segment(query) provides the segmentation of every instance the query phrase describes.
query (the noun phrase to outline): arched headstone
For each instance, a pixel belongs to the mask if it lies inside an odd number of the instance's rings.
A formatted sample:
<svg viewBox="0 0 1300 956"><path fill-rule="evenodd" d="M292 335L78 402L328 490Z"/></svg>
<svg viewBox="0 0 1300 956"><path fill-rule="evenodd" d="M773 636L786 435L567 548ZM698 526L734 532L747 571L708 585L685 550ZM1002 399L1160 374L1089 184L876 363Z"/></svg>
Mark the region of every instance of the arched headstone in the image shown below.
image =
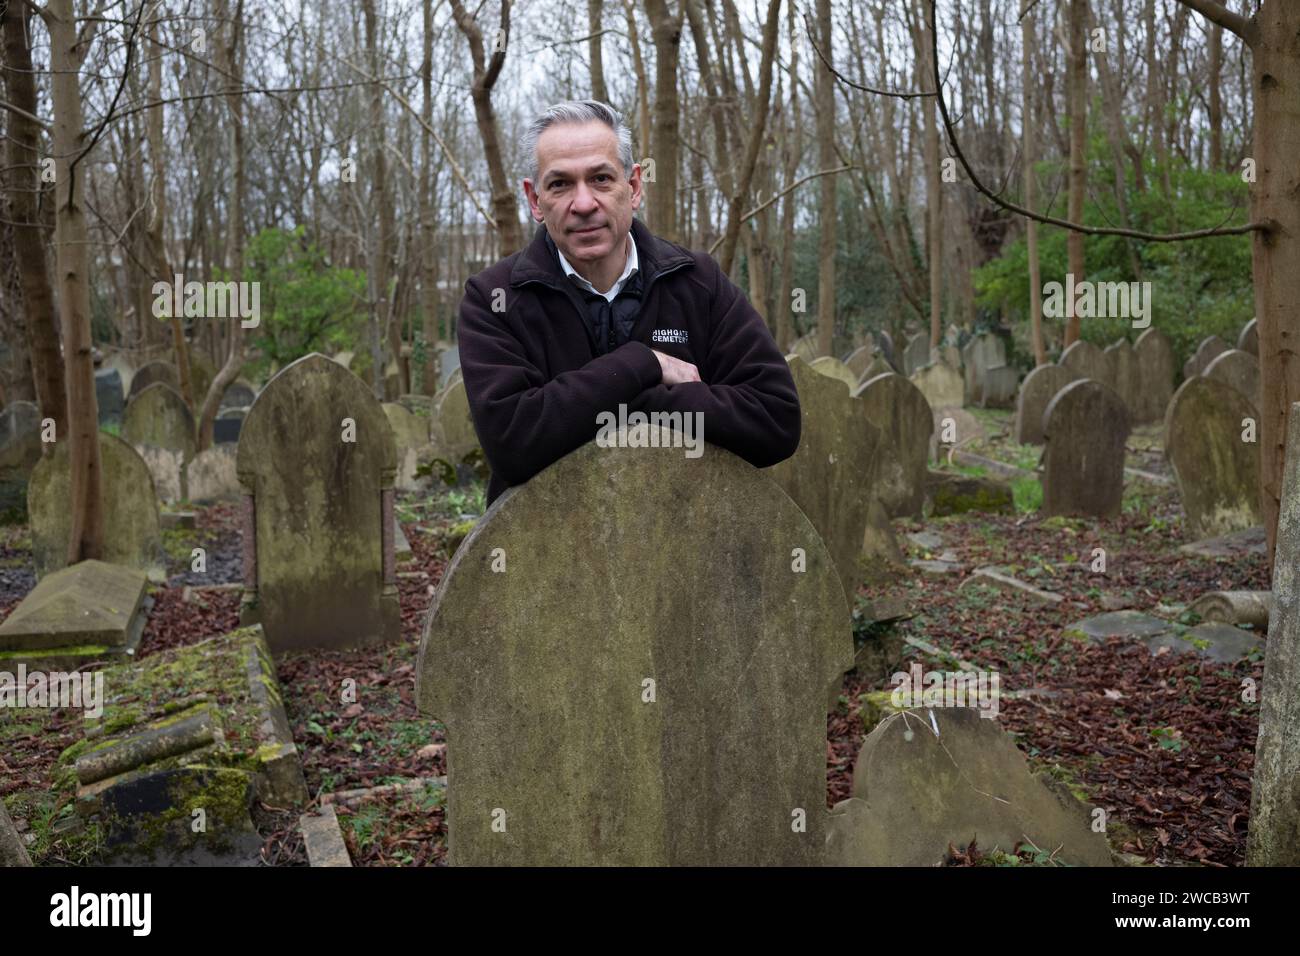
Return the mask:
<svg viewBox="0 0 1300 956"><path fill-rule="evenodd" d="M1260 405L1260 369L1258 359L1246 351L1231 349L1218 355L1211 361L1202 374L1204 377L1224 382L1243 394L1258 409Z"/></svg>
<svg viewBox="0 0 1300 956"><path fill-rule="evenodd" d="M1031 371L1021 384L1017 399L1013 435L1018 443L1028 445L1040 445L1044 444L1043 427L1043 415L1049 402L1063 387L1078 379L1074 372L1061 366L1049 364L1040 366Z"/></svg>
<svg viewBox="0 0 1300 956"><path fill-rule="evenodd" d="M446 726L448 861L455 865L820 865L824 859L826 774L825 701L827 683L852 664L852 648L836 568L814 526L778 486L745 462L714 445L692 460L663 432L655 449L647 426L620 431L620 448L587 444L499 498L459 548L435 596L419 651L417 707ZM541 779L564 797L538 800Z"/></svg>
<svg viewBox="0 0 1300 956"><path fill-rule="evenodd" d="M1137 407L1130 409L1136 422L1143 423L1163 421L1165 411L1173 394L1174 380L1177 368L1171 343L1165 334L1152 326L1146 330L1137 338L1134 348L1139 386Z"/></svg>
<svg viewBox="0 0 1300 956"><path fill-rule="evenodd" d="M1121 398L1129 412L1132 421L1132 410L1140 401L1140 384L1137 356L1129 342L1125 338L1108 345L1103 354L1107 364L1107 376L1105 380Z"/></svg>
<svg viewBox="0 0 1300 956"><path fill-rule="evenodd" d="M909 339L903 354L904 374L910 377L917 371L930 363L931 357L929 334L921 333Z"/></svg>
<svg viewBox="0 0 1300 956"><path fill-rule="evenodd" d="M1211 335L1202 340L1195 352L1184 364L1183 372L1184 380L1190 379L1203 373L1208 366L1217 356L1231 348L1223 339L1216 335Z"/></svg>
<svg viewBox="0 0 1300 956"><path fill-rule="evenodd" d="M891 373L872 379L861 386L854 394L869 421L881 430L883 440L875 485L872 490L890 517L921 517L924 500L928 453L933 425L932 410L921 391L904 376Z"/></svg>
<svg viewBox="0 0 1300 956"><path fill-rule="evenodd" d="M357 376L324 356L314 353L289 364L267 384L244 421L237 450L237 474L244 493L244 592L241 621L262 624L269 645L277 652L311 647L339 647L396 638L400 635L393 540L393 490L396 456L392 432L381 406Z"/></svg>
<svg viewBox="0 0 1300 956"><path fill-rule="evenodd" d="M435 422L436 436L435 446L439 454L455 464L462 461L467 455L480 446L470 413L467 393L463 381L457 380L449 385L438 400Z"/></svg>
<svg viewBox="0 0 1300 956"><path fill-rule="evenodd" d="M1091 380L1078 380L1067 385L1051 399L1045 411L1043 428L1045 440L1042 513L1047 516L1072 515L1111 517L1119 514L1122 506L1125 447L1130 428L1127 411L1118 394L1107 385Z"/></svg>
<svg viewBox="0 0 1300 956"><path fill-rule="evenodd" d="M875 346L871 344L866 344L854 350L843 362L856 377L856 380L861 381L863 375L872 364L876 356Z"/></svg>
<svg viewBox="0 0 1300 956"><path fill-rule="evenodd" d="M918 387L932 407L962 407L964 400L964 385L961 373L945 362L939 361L923 367L911 374L910 381Z"/></svg>
<svg viewBox="0 0 1300 956"><path fill-rule="evenodd" d="M123 417L121 436L135 447L150 466L161 499L166 502L186 498L185 468L195 455L196 447L194 418L180 394L168 385L158 382L138 392L128 404Z"/></svg>
<svg viewBox="0 0 1300 956"><path fill-rule="evenodd" d="M1005 345L1000 337L992 333L984 332L971 338L961 350L964 374L965 400L966 404L983 406L985 402L985 389L987 373L992 369L1005 366L1006 360Z"/></svg>
<svg viewBox="0 0 1300 956"><path fill-rule="evenodd" d="M1074 374L1076 379L1089 379L1109 385L1109 364L1102 350L1092 343L1084 340L1077 340L1063 351L1057 363Z"/></svg>
<svg viewBox="0 0 1300 956"><path fill-rule="evenodd" d="M857 387L858 380L846 364L829 356L822 356L810 362L810 367L818 373L844 383L847 389L851 391Z"/></svg>
<svg viewBox="0 0 1300 956"><path fill-rule="evenodd" d="M1258 330L1257 319L1253 318L1242 329L1238 338L1236 348L1259 358Z"/></svg>
<svg viewBox="0 0 1300 956"><path fill-rule="evenodd" d="M1165 419L1164 448L1180 492L1189 537L1194 540L1215 537L1263 524L1259 498L1259 413L1246 396L1227 384L1199 375L1184 382L1171 400Z"/></svg>
<svg viewBox="0 0 1300 956"><path fill-rule="evenodd" d="M168 362L160 361L151 361L140 367L133 376L127 398L128 403L145 388L160 382L169 386L174 389L179 390L179 377L175 366Z"/></svg>
<svg viewBox="0 0 1300 956"><path fill-rule="evenodd" d="M144 570L153 580L160 581L165 577L158 506L153 479L145 463L128 442L102 431L99 435L101 491L104 506L104 544L103 561ZM66 566L71 523L71 496L68 442L56 442L54 451L35 465L28 488L28 507L32 536L33 557L38 578Z"/></svg>

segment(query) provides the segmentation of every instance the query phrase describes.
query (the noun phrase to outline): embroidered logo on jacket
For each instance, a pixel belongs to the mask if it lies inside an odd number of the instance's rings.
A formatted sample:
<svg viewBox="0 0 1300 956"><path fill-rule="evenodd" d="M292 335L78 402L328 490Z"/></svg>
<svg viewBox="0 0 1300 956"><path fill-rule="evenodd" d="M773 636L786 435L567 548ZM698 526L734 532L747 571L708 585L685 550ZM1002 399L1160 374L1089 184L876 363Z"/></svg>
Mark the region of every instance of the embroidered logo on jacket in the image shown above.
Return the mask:
<svg viewBox="0 0 1300 956"><path fill-rule="evenodd" d="M688 340L688 334L686 330L676 329L655 329L652 333L651 339L654 343L677 344L687 344Z"/></svg>

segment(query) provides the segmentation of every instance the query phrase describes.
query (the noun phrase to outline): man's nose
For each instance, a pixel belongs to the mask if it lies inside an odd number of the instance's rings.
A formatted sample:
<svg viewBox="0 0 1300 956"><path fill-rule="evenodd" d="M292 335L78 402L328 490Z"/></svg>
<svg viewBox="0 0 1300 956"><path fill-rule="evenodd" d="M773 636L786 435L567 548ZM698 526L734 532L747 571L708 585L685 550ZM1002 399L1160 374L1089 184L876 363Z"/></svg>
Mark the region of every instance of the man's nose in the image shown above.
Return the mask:
<svg viewBox="0 0 1300 956"><path fill-rule="evenodd" d="M598 207L594 193L585 182L579 182L576 189L573 202L573 211L579 215L585 215L595 211Z"/></svg>

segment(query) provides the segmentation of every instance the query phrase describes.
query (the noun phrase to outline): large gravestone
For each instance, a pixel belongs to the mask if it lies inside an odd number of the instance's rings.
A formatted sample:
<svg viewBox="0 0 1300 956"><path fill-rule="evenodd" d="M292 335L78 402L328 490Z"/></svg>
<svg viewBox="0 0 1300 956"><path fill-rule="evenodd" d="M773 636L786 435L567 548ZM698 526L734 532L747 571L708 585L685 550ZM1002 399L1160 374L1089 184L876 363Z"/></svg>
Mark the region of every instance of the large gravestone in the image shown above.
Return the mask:
<svg viewBox="0 0 1300 956"><path fill-rule="evenodd" d="M1065 349L1057 363L1072 373L1076 379L1090 379L1109 385L1109 364L1102 350L1092 343L1082 340L1078 340Z"/></svg>
<svg viewBox="0 0 1300 956"><path fill-rule="evenodd" d="M195 424L193 415L178 392L166 384L155 383L138 392L128 404L123 418L121 436L133 445L149 465L161 500L167 502L186 498L185 469L196 453Z"/></svg>
<svg viewBox="0 0 1300 956"><path fill-rule="evenodd" d="M147 387L160 382L178 390L180 386L178 372L173 364L162 361L151 361L140 367L133 376L127 398L128 402Z"/></svg>
<svg viewBox="0 0 1300 956"><path fill-rule="evenodd" d="M932 407L962 407L964 399L964 383L961 373L945 362L939 361L923 367L911 374L910 379L920 390Z"/></svg>
<svg viewBox="0 0 1300 956"><path fill-rule="evenodd" d="M1231 348L1223 339L1216 335L1212 335L1202 340L1194 354L1184 363L1183 374L1185 380L1201 375L1208 366L1217 356Z"/></svg>
<svg viewBox="0 0 1300 956"><path fill-rule="evenodd" d="M1243 394L1256 408L1260 408L1260 368L1258 358L1243 350L1231 349L1221 353L1209 363L1202 374L1204 377L1223 382Z"/></svg>
<svg viewBox="0 0 1300 956"><path fill-rule="evenodd" d="M1190 539L1210 538L1262 524L1259 496L1259 422L1256 408L1245 396L1227 384L1199 375L1184 382L1172 399L1165 420L1164 448L1178 485ZM1248 429L1247 419L1254 420L1254 442L1243 441Z"/></svg>
<svg viewBox="0 0 1300 956"><path fill-rule="evenodd" d="M358 377L323 355L313 353L288 365L267 384L246 419L237 450L237 473L244 492L244 593L240 617L244 623L261 622L268 642L277 652L310 647L339 647L395 638L400 634L393 543L393 485L396 457L392 433L381 406Z"/></svg>
<svg viewBox="0 0 1300 956"><path fill-rule="evenodd" d="M463 381L458 380L451 383L438 400L434 428L435 446L439 455L446 458L454 464L463 461L465 457L480 446L470 413L467 393Z"/></svg>
<svg viewBox="0 0 1300 956"><path fill-rule="evenodd" d="M240 490L236 469L236 447L233 443L215 445L197 454L188 464L186 468L188 499L197 504L239 498Z"/></svg>
<svg viewBox="0 0 1300 956"><path fill-rule="evenodd" d="M432 456L430 437L430 419L426 416L417 416L399 403L384 403L383 409L393 432L398 463L395 485L398 490L416 490L428 483L416 475L417 469Z"/></svg>
<svg viewBox="0 0 1300 956"><path fill-rule="evenodd" d="M1016 441L1026 445L1040 445L1044 443L1043 428L1043 415L1049 402L1064 387L1077 379L1075 373L1061 366L1049 364L1036 367L1022 382L1017 399L1013 434Z"/></svg>
<svg viewBox="0 0 1300 956"><path fill-rule="evenodd" d="M1135 422L1144 423L1163 421L1164 414L1173 393L1175 375L1177 368L1171 343L1164 333L1153 327L1145 330L1137 339L1134 348L1139 386L1137 407L1131 409Z"/></svg>
<svg viewBox="0 0 1300 956"><path fill-rule="evenodd" d="M21 512L26 498L28 482L34 468L42 457L41 419L39 410L35 404L27 401L15 401L6 406L0 414L0 515Z"/></svg>
<svg viewBox="0 0 1300 956"><path fill-rule="evenodd" d="M142 570L153 580L164 580L159 514L153 479L146 464L130 444L114 435L100 432L99 436L102 498L104 502L104 561ZM56 442L54 451L35 466L28 489L28 507L32 536L33 557L38 578L66 566L71 526L69 448L68 442Z"/></svg>
<svg viewBox="0 0 1300 956"><path fill-rule="evenodd" d="M1001 365L987 369L983 375L982 389L980 407L987 408L1006 408L1013 405L1019 381L1019 374L1015 366Z"/></svg>
<svg viewBox="0 0 1300 956"><path fill-rule="evenodd" d="M869 380L854 393L868 420L882 432L882 442L876 482L872 490L890 517L908 516L921 517L924 500L928 452L933 425L932 411L924 396L916 386L902 376L891 373Z"/></svg>
<svg viewBox="0 0 1300 956"><path fill-rule="evenodd" d="M1045 516L1074 515L1111 517L1119 514L1122 506L1125 447L1130 428L1127 411L1120 397L1108 386L1092 380L1079 380L1066 386L1051 399L1044 413L1044 434L1045 440L1042 511Z"/></svg>
<svg viewBox="0 0 1300 956"><path fill-rule="evenodd" d="M1107 376L1105 381L1119 396L1129 413L1132 421L1133 410L1140 402L1141 381L1137 355L1126 339L1121 339L1107 347L1103 354L1107 364Z"/></svg>
<svg viewBox="0 0 1300 956"><path fill-rule="evenodd" d="M109 368L95 371L95 386L99 425L121 423L124 406L124 391L120 374L117 369Z"/></svg>
<svg viewBox="0 0 1300 956"><path fill-rule="evenodd" d="M851 391L857 387L858 379L846 364L830 356L822 356L810 362L810 367L818 373L844 383L847 389Z"/></svg>
<svg viewBox="0 0 1300 956"><path fill-rule="evenodd" d="M1006 356L1005 345L1000 337L992 333L984 332L971 338L961 350L964 375L965 401L966 405L975 405L984 406L986 377L990 369L1006 366Z"/></svg>
<svg viewBox="0 0 1300 956"><path fill-rule="evenodd" d="M929 334L921 333L909 339L903 353L903 367L904 374L910 377L917 371L930 363L931 353Z"/></svg>
<svg viewBox="0 0 1300 956"><path fill-rule="evenodd" d="M1243 328L1238 337L1236 348L1259 358L1258 328L1257 319L1252 318Z"/></svg>
<svg viewBox="0 0 1300 956"><path fill-rule="evenodd" d="M712 445L696 460L671 447L667 429L653 449L647 425L621 432L620 448L587 444L499 498L460 546L434 598L420 649L416 696L418 708L446 725L448 861L455 865L817 865L824 860L826 770L825 709L827 683L852 665L852 647L837 570L814 526L780 488L742 460ZM539 787L560 797L539 800Z"/></svg>
<svg viewBox="0 0 1300 956"><path fill-rule="evenodd" d="M869 496L873 493L883 435L867 418L863 407L838 381L818 374L796 356L790 356L789 363L799 398L801 414L801 438L796 454L766 470L804 512L821 535L841 575L844 592L850 604L862 580L858 560L868 517Z"/></svg>
<svg viewBox="0 0 1300 956"><path fill-rule="evenodd" d="M818 334L814 331L795 340L788 349L788 353L798 355L803 361L810 363L821 354L818 345Z"/></svg>

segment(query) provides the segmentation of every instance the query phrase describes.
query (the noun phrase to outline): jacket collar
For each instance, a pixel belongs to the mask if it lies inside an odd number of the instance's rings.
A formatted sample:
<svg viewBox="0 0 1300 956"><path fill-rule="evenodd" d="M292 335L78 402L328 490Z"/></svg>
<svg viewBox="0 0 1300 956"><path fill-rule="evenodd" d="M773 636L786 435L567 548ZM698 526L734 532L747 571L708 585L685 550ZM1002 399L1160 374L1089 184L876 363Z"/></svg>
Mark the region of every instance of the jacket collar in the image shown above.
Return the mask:
<svg viewBox="0 0 1300 956"><path fill-rule="evenodd" d="M561 288L564 275L557 255L550 247L545 223L537 227L530 244L522 250L515 262L510 275L510 287L517 287L529 282L538 281L552 288ZM639 219L633 218L631 232L638 249L639 269L647 284L659 275L693 263L693 258L675 246L657 238Z"/></svg>

